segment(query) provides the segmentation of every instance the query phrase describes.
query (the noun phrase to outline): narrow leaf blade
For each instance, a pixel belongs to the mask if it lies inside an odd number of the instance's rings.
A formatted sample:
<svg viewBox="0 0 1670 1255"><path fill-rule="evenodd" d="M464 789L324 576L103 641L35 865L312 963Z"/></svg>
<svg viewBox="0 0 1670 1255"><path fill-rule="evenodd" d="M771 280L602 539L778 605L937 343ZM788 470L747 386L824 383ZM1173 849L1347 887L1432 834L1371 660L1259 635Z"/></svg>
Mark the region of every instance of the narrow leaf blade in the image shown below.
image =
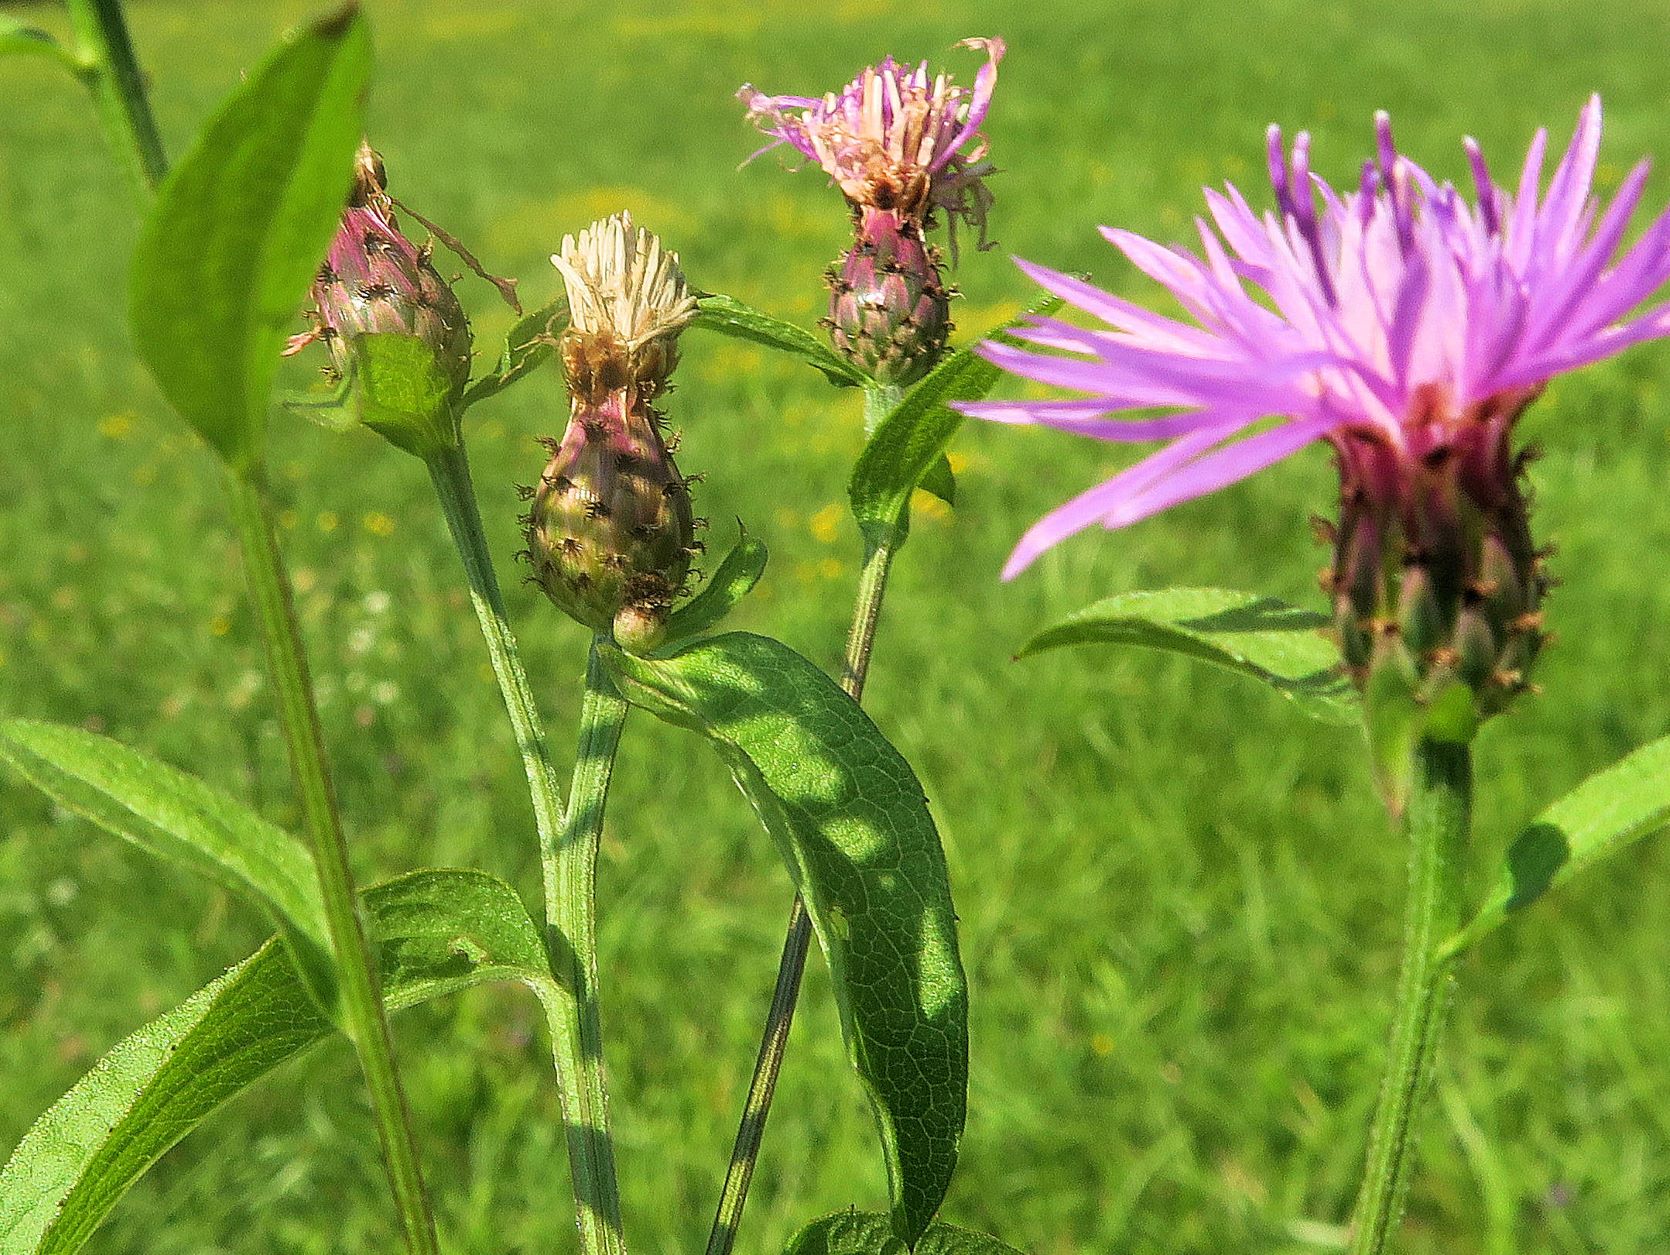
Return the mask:
<svg viewBox="0 0 1670 1255"><path fill-rule="evenodd" d="M352 158L363 130L363 98L371 69L367 25L354 8L305 27L258 66L221 106L190 151L161 187L136 249L131 286L131 317L136 347L171 404L227 462L243 470L258 462L263 451L267 407L282 345L336 226L350 183Z"/></svg>
<svg viewBox="0 0 1670 1255"><path fill-rule="evenodd" d="M785 1250L785 1255L907 1255L906 1246L892 1233L889 1217L884 1214L850 1209L815 1220L794 1236ZM1017 1249L992 1236L942 1222L936 1222L929 1226L914 1248L914 1255L1023 1255Z"/></svg>
<svg viewBox="0 0 1670 1255"><path fill-rule="evenodd" d="M936 497L947 505L954 507L956 503L956 487L955 476L947 455L941 454L923 475L918 487Z"/></svg>
<svg viewBox="0 0 1670 1255"><path fill-rule="evenodd" d="M834 384L846 386L862 386L870 381L864 373L836 353L817 337L799 326L776 318L731 297L717 294L705 294L699 297L697 312L691 325L762 345L798 358L822 372Z"/></svg>
<svg viewBox="0 0 1670 1255"><path fill-rule="evenodd" d="M1136 646L1191 656L1259 680L1295 702L1306 713L1327 723L1352 724L1360 722L1360 702L1341 668L1337 647L1326 635L1327 617L1288 605L1270 597L1240 591L1204 588L1174 588L1121 594L1093 604L1031 638L1017 656L1025 657L1062 646L1108 644Z"/></svg>
<svg viewBox="0 0 1670 1255"><path fill-rule="evenodd" d="M609 649L604 658L628 699L669 722L701 733L719 753L778 846L805 901L831 971L850 1058L871 1100L881 1135L893 1201L893 1228L907 1244L921 1235L945 1195L966 1116L967 997L945 860L920 782L859 706L816 667L777 641L736 632L706 640L665 658L639 658Z"/></svg>
<svg viewBox="0 0 1670 1255"><path fill-rule="evenodd" d="M901 530L911 493L943 465L941 474L948 475L950 466L943 464L946 449L964 420L962 415L949 407L955 402L980 400L993 389L1002 372L975 352L971 346L949 354L899 401L877 426L860 455L848 484L853 512L865 534L877 540ZM1052 296L990 334L999 338L1028 317L1051 314L1062 302ZM937 478L931 490L944 497Z"/></svg>
<svg viewBox="0 0 1670 1255"><path fill-rule="evenodd" d="M1670 736L1647 744L1591 776L1546 809L1512 842L1498 883L1468 925L1440 949L1443 957L1455 956L1551 890L1670 823Z"/></svg>
<svg viewBox="0 0 1670 1255"><path fill-rule="evenodd" d="M0 758L60 805L149 852L203 874L257 905L287 939L321 1007L334 1007L334 970L313 857L301 843L197 778L150 759L106 737L59 725L21 720L0 721Z"/></svg>
<svg viewBox="0 0 1670 1255"><path fill-rule="evenodd" d="M763 542L749 536L742 528L739 540L720 565L706 580L701 592L670 615L666 625L666 639L670 642L683 641L710 629L724 619L737 604L758 584L767 564L768 550Z"/></svg>
<svg viewBox="0 0 1670 1255"><path fill-rule="evenodd" d="M553 354L558 336L569 323L569 307L565 294L550 304L519 319L509 331L500 358L493 371L472 382L465 392L462 403L465 408L500 392L533 371Z"/></svg>
<svg viewBox="0 0 1670 1255"><path fill-rule="evenodd" d="M44 57L57 63L78 77L85 78L90 72L90 68L52 35L42 30L28 26L17 18L0 13L0 58L10 55Z"/></svg>
<svg viewBox="0 0 1670 1255"><path fill-rule="evenodd" d="M127 1191L152 1164L218 1108L292 1058L333 1034L305 994L281 946L271 943L181 1005L123 1040L34 1124L0 1173L0 1251L8 1255L67 1255L81 1248ZM476 984L519 980L548 997L539 933L511 887L476 871L424 871L367 891L364 900L378 941L384 996L396 1011Z"/></svg>

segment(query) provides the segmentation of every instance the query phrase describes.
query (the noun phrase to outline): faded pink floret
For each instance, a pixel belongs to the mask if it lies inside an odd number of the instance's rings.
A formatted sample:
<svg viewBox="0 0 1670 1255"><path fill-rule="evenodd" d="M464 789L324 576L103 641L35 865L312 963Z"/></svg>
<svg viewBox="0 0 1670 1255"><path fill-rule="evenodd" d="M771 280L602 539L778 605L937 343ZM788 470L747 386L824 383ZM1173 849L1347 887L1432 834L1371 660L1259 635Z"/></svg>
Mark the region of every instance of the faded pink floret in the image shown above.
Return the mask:
<svg viewBox="0 0 1670 1255"><path fill-rule="evenodd" d="M738 93L754 123L773 140L754 157L785 143L823 168L854 206L898 211L922 220L935 207L975 227L985 248L985 224L992 197L983 180L993 172L981 126L987 114L1005 46L1001 39L965 39L959 46L986 52L987 59L971 88L959 86L944 74L931 77L925 60L912 71L889 57L864 71L841 91L821 98L765 94L746 84Z"/></svg>
<svg viewBox="0 0 1670 1255"><path fill-rule="evenodd" d="M1286 152L1278 128L1269 128L1269 162L1277 210L1258 214L1234 187L1204 193L1211 220L1197 218L1201 252L1163 246L1123 230L1101 229L1133 264L1176 297L1189 319L1164 317L1060 272L1017 261L1044 288L1108 325L1091 331L1039 316L1014 336L1048 353L989 341L979 349L988 359L1023 378L1086 393L1081 399L979 403L960 409L999 422L1038 424L1109 441L1169 440L1164 448L1052 512L1025 534L1003 572L1010 579L1048 548L1092 524L1121 527L1249 476L1320 438L1347 453L1368 440L1402 463L1448 448L1484 415L1514 414L1554 376L1670 333L1670 303L1640 307L1670 276L1670 213L1661 214L1620 257L1620 241L1643 192L1649 163L1635 166L1604 211L1591 193L1602 126L1600 97L1590 99L1546 192L1540 191L1547 133L1536 133L1514 192L1494 186L1476 142L1465 140L1476 192L1471 200L1396 152L1386 114L1377 115L1377 157L1364 165L1358 189L1339 193L1309 170L1309 134L1300 133ZM1159 410L1159 417L1109 418L1123 410Z"/></svg>

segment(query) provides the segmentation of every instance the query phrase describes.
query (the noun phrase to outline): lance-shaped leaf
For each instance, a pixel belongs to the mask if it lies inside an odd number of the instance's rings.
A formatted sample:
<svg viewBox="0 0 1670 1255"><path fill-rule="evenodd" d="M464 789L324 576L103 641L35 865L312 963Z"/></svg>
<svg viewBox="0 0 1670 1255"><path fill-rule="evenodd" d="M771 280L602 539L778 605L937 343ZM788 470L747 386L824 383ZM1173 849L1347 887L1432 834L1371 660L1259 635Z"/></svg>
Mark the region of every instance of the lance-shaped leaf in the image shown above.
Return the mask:
<svg viewBox="0 0 1670 1255"><path fill-rule="evenodd" d="M892 1232L889 1217L883 1214L850 1209L820 1219L803 1228L785 1248L785 1255L907 1255L907 1248ZM914 1246L914 1255L1023 1255L1017 1249L991 1236L942 1222L934 1222Z"/></svg>
<svg viewBox="0 0 1670 1255"><path fill-rule="evenodd" d="M731 297L717 294L704 294L698 298L697 313L691 325L762 345L798 358L822 372L834 384L846 386L863 386L871 381L862 371L837 353L818 337L795 324L778 319Z"/></svg>
<svg viewBox="0 0 1670 1255"><path fill-rule="evenodd" d="M1109 644L1135 646L1188 655L1260 680L1296 703L1307 714L1328 722L1346 724L1360 723L1358 696L1341 669L1339 651L1327 634L1329 619L1318 613L1297 608L1270 597L1239 591L1195 587L1124 593L1093 604L1033 637L1017 656L1024 657L1061 646Z"/></svg>
<svg viewBox="0 0 1670 1255"><path fill-rule="evenodd" d="M910 1243L926 1229L949 1184L966 1113L967 999L944 855L920 784L910 767L855 702L815 666L775 640L735 632L704 641L665 658L641 658L610 649L602 655L628 700L705 737L723 759L778 846L806 904L830 969L849 1055L872 1103L883 1143L897 1236Z"/></svg>
<svg viewBox="0 0 1670 1255"><path fill-rule="evenodd" d="M274 942L219 978L187 1002L121 1041L32 1127L0 1173L0 1254L9 1255L67 1255L81 1248L125 1193L152 1164L218 1108L294 1056L334 1034L302 988L283 948ZM539 933L513 889L497 879L476 871L424 871L370 890L363 896L378 944L385 1000L395 1010L484 982L519 981L547 998L551 993Z"/></svg>
<svg viewBox="0 0 1670 1255"><path fill-rule="evenodd" d="M666 638L669 643L686 640L710 629L722 621L757 584L762 576L768 559L768 550L764 543L749 536L739 523L740 535L738 541L719 566L705 581L701 592L669 616L666 625Z"/></svg>
<svg viewBox="0 0 1670 1255"><path fill-rule="evenodd" d="M944 461L946 449L965 418L950 407L954 402L984 399L1000 377L1001 370L968 347L949 354L918 382L876 426L853 469L848 489L853 512L870 543L899 543L908 529L907 509L912 492L921 485L950 502L949 466ZM1052 313L1062 302L1052 296L990 334L999 338L1028 317Z"/></svg>
<svg viewBox="0 0 1670 1255"><path fill-rule="evenodd" d="M401 333L365 333L354 338L350 401L363 424L399 448L425 460L437 456L458 444L459 434L450 381L430 346L419 338Z"/></svg>
<svg viewBox="0 0 1670 1255"><path fill-rule="evenodd" d="M466 408L509 387L543 363L553 353L558 338L569 322L569 307L565 294L543 308L523 316L510 329L498 362L491 372L473 381L465 392L462 404Z"/></svg>
<svg viewBox="0 0 1670 1255"><path fill-rule="evenodd" d="M0 13L0 58L10 55L41 57L52 60L81 79L90 79L95 72L91 66L68 49L49 33L26 25L16 17Z"/></svg>
<svg viewBox="0 0 1670 1255"><path fill-rule="evenodd" d="M1465 928L1440 948L1440 958L1452 958L1550 890L1670 823L1670 736L1651 742L1586 779L1540 814L1513 842L1495 888Z"/></svg>
<svg viewBox="0 0 1670 1255"><path fill-rule="evenodd" d="M150 852L207 876L262 908L292 948L309 988L323 1008L335 1008L334 969L313 857L303 844L199 779L148 758L108 738L78 729L33 721L11 720L0 723L0 757L58 804Z"/></svg>
<svg viewBox="0 0 1670 1255"><path fill-rule="evenodd" d="M351 7L300 31L255 69L218 110L192 148L161 187L135 251L131 291L131 319L136 347L171 404L226 461L242 471L253 467L262 457L268 404L281 348L334 231L349 189L353 157L363 131L363 101L370 70L369 36L363 19Z"/></svg>

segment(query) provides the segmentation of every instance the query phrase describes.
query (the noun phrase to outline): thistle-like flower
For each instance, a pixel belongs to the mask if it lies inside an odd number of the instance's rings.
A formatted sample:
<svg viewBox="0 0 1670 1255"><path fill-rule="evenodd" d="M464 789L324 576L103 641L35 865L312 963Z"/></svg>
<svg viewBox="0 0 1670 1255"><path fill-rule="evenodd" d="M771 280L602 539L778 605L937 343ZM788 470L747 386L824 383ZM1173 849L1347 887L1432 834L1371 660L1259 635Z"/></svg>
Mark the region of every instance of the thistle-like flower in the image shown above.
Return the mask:
<svg viewBox="0 0 1670 1255"><path fill-rule="evenodd" d="M769 96L745 85L739 93L753 122L772 140L759 154L785 144L819 165L844 194L854 215L855 243L830 271L832 294L828 327L835 346L859 367L883 382L905 384L925 373L942 352L950 330L949 293L942 279L939 252L925 240L935 211L946 212L955 256L955 227L959 219L977 229L981 248L987 247L986 219L993 198L984 181L993 170L980 128L988 111L1004 46L1000 39L969 39L959 45L985 51L988 59L972 89L958 86L943 74L930 78L926 61L912 71L888 58L863 72L841 92L823 97Z"/></svg>
<svg viewBox="0 0 1670 1255"><path fill-rule="evenodd" d="M467 318L453 290L432 264L430 245L416 246L399 228L381 156L363 143L356 161L354 189L328 253L312 288L313 328L291 339L284 352L291 356L317 340L330 351L332 377L347 375L353 361L352 340L363 333L399 333L417 338L430 347L456 398L468 383L471 364L471 334Z"/></svg>
<svg viewBox="0 0 1670 1255"><path fill-rule="evenodd" d="M1109 441L1170 440L1166 447L1049 514L1024 536L1004 571L1010 578L1054 544L1096 522L1114 529L1240 480L1320 439L1338 454L1342 488L1333 567L1326 575L1345 656L1359 682L1382 663L1406 669L1429 696L1454 676L1472 686L1482 715L1522 688L1541 641L1540 604L1548 582L1531 538L1512 424L1552 377L1670 332L1670 305L1637 308L1670 276L1670 213L1660 217L1619 257L1620 242L1645 185L1647 162L1634 167L1603 214L1590 196L1601 131L1601 102L1592 98L1545 194L1540 194L1546 134L1537 132L1514 193L1495 187L1476 143L1465 142L1477 193L1472 203L1397 152L1385 114L1377 116L1378 158L1364 165L1358 190L1340 193L1309 171L1309 136L1301 132L1288 152L1272 126L1268 154L1278 211L1259 216L1234 187L1205 195L1213 226L1198 222L1203 256L1104 227L1105 237L1177 299L1193 321L1160 316L1066 275L1022 262L1026 274L1108 325L1091 331L1042 317L1016 336L1069 357L990 342L980 351L1016 376L1085 392L1084 399L969 404L965 412L996 421L1038 424ZM1170 411L1120 422L1107 416L1130 409Z"/></svg>
<svg viewBox="0 0 1670 1255"><path fill-rule="evenodd" d="M596 631L611 632L627 648L646 649L659 639L667 613L684 587L698 545L688 488L662 436L663 417L650 403L667 389L677 359L677 338L695 313L695 302L674 254L622 212L564 240L553 260L565 280L572 318L560 341L561 362L571 395L571 414L562 439L545 441L551 457L533 494L527 523L528 552L537 582L559 608Z"/></svg>

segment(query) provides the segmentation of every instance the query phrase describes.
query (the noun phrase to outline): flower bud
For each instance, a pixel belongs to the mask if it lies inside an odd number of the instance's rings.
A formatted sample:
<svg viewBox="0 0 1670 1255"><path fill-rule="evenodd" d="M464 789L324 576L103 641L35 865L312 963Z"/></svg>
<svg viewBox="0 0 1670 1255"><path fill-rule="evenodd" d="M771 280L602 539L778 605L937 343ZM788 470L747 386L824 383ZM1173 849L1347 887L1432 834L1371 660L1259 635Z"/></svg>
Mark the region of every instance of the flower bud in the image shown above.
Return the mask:
<svg viewBox="0 0 1670 1255"><path fill-rule="evenodd" d="M688 488L662 435L663 417L650 402L666 389L677 358L677 338L696 308L674 254L664 252L657 237L633 228L630 216L622 213L566 240L555 258L568 290L572 321L560 341L560 356L571 399L569 420L562 438L545 442L551 456L535 490L526 520L529 557L537 583L560 609L596 632L612 633L625 648L647 650L660 639L668 612L685 587L692 558L699 549Z"/></svg>
<svg viewBox="0 0 1670 1255"><path fill-rule="evenodd" d="M829 330L834 346L860 369L883 383L907 386L927 372L943 352L950 329L949 293L941 279L938 250L925 243L919 221L894 211L866 207L858 210L854 243L833 272Z"/></svg>
<svg viewBox="0 0 1670 1255"><path fill-rule="evenodd" d="M1433 437L1426 448L1395 448L1372 432L1346 431L1334 439L1340 458L1342 493L1332 583L1338 636L1348 669L1366 692L1372 675L1384 666L1411 667L1412 696L1428 705L1452 682L1466 683L1472 691L1475 715L1481 719L1498 712L1529 685L1528 672L1544 642L1538 609L1550 583L1531 539L1520 468L1508 454L1509 428L1529 396L1500 400L1463 416L1445 415L1424 430Z"/></svg>
<svg viewBox="0 0 1670 1255"><path fill-rule="evenodd" d="M416 337L429 347L456 400L470 380L472 339L467 317L449 284L432 265L430 245L417 246L400 231L380 155L363 143L357 158L354 189L328 253L311 290L316 323L311 331L292 339L285 353L295 353L316 339L324 343L332 359L331 371L337 378L348 374L353 362L352 340L364 333L394 333Z"/></svg>

